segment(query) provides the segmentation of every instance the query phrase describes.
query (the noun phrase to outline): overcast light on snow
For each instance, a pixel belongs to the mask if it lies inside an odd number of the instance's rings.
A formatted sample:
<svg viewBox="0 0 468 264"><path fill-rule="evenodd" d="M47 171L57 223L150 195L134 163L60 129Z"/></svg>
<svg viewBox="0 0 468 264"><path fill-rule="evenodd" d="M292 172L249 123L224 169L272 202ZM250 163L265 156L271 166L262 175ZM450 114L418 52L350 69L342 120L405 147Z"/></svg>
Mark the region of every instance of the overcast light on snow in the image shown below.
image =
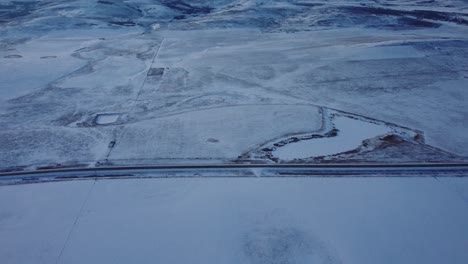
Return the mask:
<svg viewBox="0 0 468 264"><path fill-rule="evenodd" d="M468 202L455 190L453 186L467 186L466 178L438 179L430 178L301 178L232 178L121 180L86 181L10 186L3 186L0 192L0 205L2 209L0 231L0 254L3 263L152 263L156 262L173 263L368 263L467 263L468 230L465 225L468 220Z"/></svg>
<svg viewBox="0 0 468 264"><path fill-rule="evenodd" d="M42 0L0 0L0 263L249 263L254 264L337 263L468 263L468 184L465 176L468 157L468 4L467 0L349 0L318 1L314 0ZM150 166L159 166L164 170L146 170Z"/></svg>
<svg viewBox="0 0 468 264"><path fill-rule="evenodd" d="M468 84L466 42L468 18L466 1L259 1L255 0L151 1L142 0L91 1L74 0L70 1L0 1L0 126L0 170L33 170L38 168L83 167L118 165L262 163L293 163L348 162L375 163L398 162L456 162L466 160L468 153L466 122L466 88ZM330 112L356 120L356 126L333 124L342 119L329 116ZM392 131L368 132L375 125Z"/></svg>

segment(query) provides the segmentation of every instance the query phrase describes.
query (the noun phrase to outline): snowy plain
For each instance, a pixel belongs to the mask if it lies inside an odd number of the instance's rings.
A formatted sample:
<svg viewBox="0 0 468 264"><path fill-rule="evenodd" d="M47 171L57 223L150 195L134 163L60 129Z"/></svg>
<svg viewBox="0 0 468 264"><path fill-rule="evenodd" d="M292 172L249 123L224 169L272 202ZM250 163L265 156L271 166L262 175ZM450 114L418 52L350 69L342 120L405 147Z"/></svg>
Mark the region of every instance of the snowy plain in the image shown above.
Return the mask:
<svg viewBox="0 0 468 264"><path fill-rule="evenodd" d="M190 1L168 0L15 0L0 0L0 172L44 169L128 165L182 164L387 163L467 162L468 156L468 2L463 0L368 0L331 1L301 0L206 0ZM468 263L468 182L466 177L367 177L266 177L252 169L253 174L228 177L215 171L205 178L174 177L155 179L75 180L34 184L0 185L0 263L249 263L254 264L337 263Z"/></svg>
<svg viewBox="0 0 468 264"><path fill-rule="evenodd" d="M2 186L0 190L0 255L3 263L161 263L250 263L254 264L279 263L409 263L443 263L462 264L468 262L468 227L468 201L457 186L468 186L467 178L285 178L190 178L121 180L92 180L24 185Z"/></svg>
<svg viewBox="0 0 468 264"><path fill-rule="evenodd" d="M371 163L394 162L463 162L468 155L467 111L468 59L467 51L468 21L466 1L261 1L253 0L184 2L180 1L11 1L1 0L0 8L0 170L25 170L46 167L187 163L279 163L360 162ZM350 138L340 124L320 125L317 120L324 120L326 111L335 111L363 122L362 131L349 132L362 135L354 144L341 144L341 138ZM395 129L374 134L366 131L376 122ZM335 151L316 143L324 140L339 146ZM301 152L298 145L311 147ZM275 153L291 153L286 157ZM405 130L404 134L392 133Z"/></svg>

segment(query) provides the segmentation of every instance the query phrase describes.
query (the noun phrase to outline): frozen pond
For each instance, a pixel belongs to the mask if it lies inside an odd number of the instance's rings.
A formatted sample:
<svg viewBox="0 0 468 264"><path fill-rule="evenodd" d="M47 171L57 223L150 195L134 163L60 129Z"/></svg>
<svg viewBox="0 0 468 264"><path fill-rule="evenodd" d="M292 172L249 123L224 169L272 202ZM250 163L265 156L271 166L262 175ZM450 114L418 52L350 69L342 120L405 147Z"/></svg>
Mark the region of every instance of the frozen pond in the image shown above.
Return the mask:
<svg viewBox="0 0 468 264"><path fill-rule="evenodd" d="M96 116L96 121L95 119L96 124L101 125L106 125L114 123L117 121L120 115L118 114L100 114Z"/></svg>
<svg viewBox="0 0 468 264"><path fill-rule="evenodd" d="M339 130L337 136L331 137L318 138L307 140L303 140L288 144L273 151L272 154L282 160L304 159L305 158L331 155L351 150L358 147L362 142L363 140L371 138L391 132L391 128L385 125L368 122L344 116L336 116L333 121L335 128Z"/></svg>

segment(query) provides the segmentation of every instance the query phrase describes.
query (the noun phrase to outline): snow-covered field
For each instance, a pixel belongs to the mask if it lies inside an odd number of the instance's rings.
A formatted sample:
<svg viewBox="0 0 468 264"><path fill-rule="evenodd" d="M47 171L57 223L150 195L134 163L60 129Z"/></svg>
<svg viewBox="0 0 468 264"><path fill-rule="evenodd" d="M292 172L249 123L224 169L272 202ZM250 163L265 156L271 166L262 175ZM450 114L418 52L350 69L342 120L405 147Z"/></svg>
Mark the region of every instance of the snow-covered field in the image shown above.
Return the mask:
<svg viewBox="0 0 468 264"><path fill-rule="evenodd" d="M4 186L0 187L0 261L6 264L43 263L246 263L258 264L287 263L353 264L374 263L426 264L439 263L464 264L468 262L468 191L468 178L284 178L197 178L80 181Z"/></svg>
<svg viewBox="0 0 468 264"><path fill-rule="evenodd" d="M468 177L443 177L451 174L442 168L437 175L430 170L392 174L393 178L375 177L380 171L368 166L368 177L344 177L347 166L333 167L323 175L340 177L281 177L289 173L272 173L265 163L384 163L467 162L468 156L468 1L464 0L331 0L40 0L0 0L0 172L51 168L92 167L81 172L88 180L76 180L74 173L42 179L65 181L21 185L41 180L37 177L6 177L0 189L0 263L236 263L267 264L318 263L426 263L468 264ZM241 164L265 166L246 170L206 170L201 178L196 170L159 170L162 178L144 179L90 179L97 167L122 165Z"/></svg>
<svg viewBox="0 0 468 264"><path fill-rule="evenodd" d="M257 0L181 1L118 0L114 1L12 1L0 0L0 170L29 169L43 167L186 163L228 163L251 162L261 163L378 162L441 162L466 160L468 155L468 99L468 3L464 1L264 1Z"/></svg>

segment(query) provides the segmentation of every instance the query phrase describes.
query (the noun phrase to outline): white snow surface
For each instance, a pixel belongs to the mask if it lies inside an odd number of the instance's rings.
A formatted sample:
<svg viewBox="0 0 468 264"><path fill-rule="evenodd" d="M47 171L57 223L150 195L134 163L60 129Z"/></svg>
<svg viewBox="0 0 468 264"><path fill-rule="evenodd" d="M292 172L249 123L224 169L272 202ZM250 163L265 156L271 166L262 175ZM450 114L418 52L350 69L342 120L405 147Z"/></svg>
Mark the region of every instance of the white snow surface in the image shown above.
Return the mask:
<svg viewBox="0 0 468 264"><path fill-rule="evenodd" d="M412 58L419 58L424 57L424 53L420 52L414 48L410 46L390 46L374 47L364 46L361 50L357 49L355 54L350 55L349 60L357 61L364 60L378 60L391 59Z"/></svg>
<svg viewBox="0 0 468 264"><path fill-rule="evenodd" d="M420 132L420 147L454 158L468 157L468 2L457 0L333 1L211 0L191 1L129 0L95 1L73 0L14 1L0 0L0 170L35 169L42 167L150 164L189 164L239 162L245 154L299 135L327 132L324 113L329 110L377 122L365 122L338 115L334 121L339 136L286 144L271 153L282 161L334 154L356 148L364 140L387 133L394 124L411 137ZM289 264L296 263L361 264L468 263L468 178L420 177L416 178L171 178L163 179L89 180L21 185L0 186L0 264L51 263L164 263ZM373 162L386 162L385 153L377 155ZM399 159L396 146L392 158ZM404 154L412 155L409 146Z"/></svg>
<svg viewBox="0 0 468 264"><path fill-rule="evenodd" d="M1 263L15 264L32 263L113 263L324 263L388 264L438 263L464 264L468 262L468 202L466 196L468 178L444 179L424 178L197 178L77 181L0 187L0 253ZM462 186L458 190L452 186Z"/></svg>
<svg viewBox="0 0 468 264"><path fill-rule="evenodd" d="M85 65L85 62L71 56L70 53L81 47L81 43L64 39L38 39L21 46L18 50L6 52L0 50L1 61L0 66L1 78L0 101L3 101L25 95L43 87L49 83L80 68ZM20 54L21 58L12 58L8 59L3 57L13 54Z"/></svg>
<svg viewBox="0 0 468 264"><path fill-rule="evenodd" d="M464 1L353 1L277 1L243 0L203 1L117 0L113 1L45 0L41 1L0 1L0 170L24 169L59 165L159 163L223 163L235 161L259 147L298 134L319 131L322 110L331 109L386 122L420 132L420 141L434 152L431 160L442 161L462 160L468 157L467 107L468 93L468 3ZM342 127L343 133L331 143L324 139L315 142L327 143L326 147L309 146L305 141L285 147L274 154L286 158L327 155L358 146L364 137L356 138L352 128ZM120 113L118 120L108 117L94 118L101 113ZM367 155L372 162L383 162L387 153L374 156Z"/></svg>
<svg viewBox="0 0 468 264"><path fill-rule="evenodd" d="M220 107L182 113L176 115L146 120L127 126L109 158L115 160L136 160L140 157L167 159L195 159L199 158L214 159L235 157L244 151L267 139L273 138L286 134L302 133L308 131L318 131L321 127L321 116L317 107L305 105L241 105L239 106Z"/></svg>

